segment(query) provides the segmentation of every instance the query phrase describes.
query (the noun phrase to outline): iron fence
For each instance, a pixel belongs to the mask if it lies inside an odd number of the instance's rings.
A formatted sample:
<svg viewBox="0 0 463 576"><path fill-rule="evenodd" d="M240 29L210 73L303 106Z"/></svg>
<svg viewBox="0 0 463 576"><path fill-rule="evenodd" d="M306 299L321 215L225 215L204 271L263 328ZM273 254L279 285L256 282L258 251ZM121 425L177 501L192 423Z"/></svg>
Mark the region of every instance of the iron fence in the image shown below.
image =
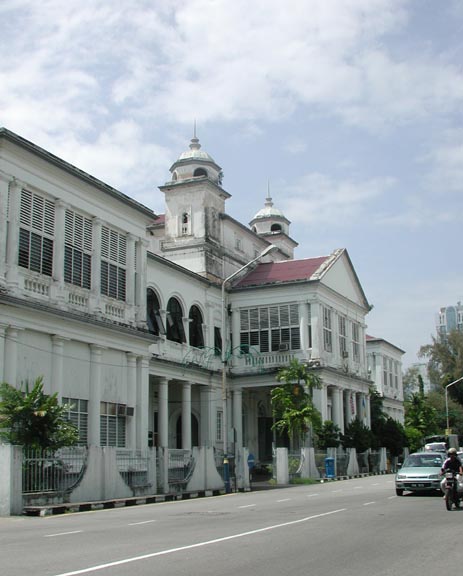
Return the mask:
<svg viewBox="0 0 463 576"><path fill-rule="evenodd" d="M49 492L60 493L72 490L80 481L84 474L87 461L87 447L66 447L55 451L51 450L39 450L23 449L22 482L22 490L24 494Z"/></svg>
<svg viewBox="0 0 463 576"><path fill-rule="evenodd" d="M191 451L179 449L169 449L168 454L168 479L169 487L177 488L186 484L190 478L193 471L194 463Z"/></svg>
<svg viewBox="0 0 463 576"><path fill-rule="evenodd" d="M116 452L116 459L119 472L127 485L132 488L145 488L150 486L148 475L149 465L149 456L146 451L125 449L118 449Z"/></svg>

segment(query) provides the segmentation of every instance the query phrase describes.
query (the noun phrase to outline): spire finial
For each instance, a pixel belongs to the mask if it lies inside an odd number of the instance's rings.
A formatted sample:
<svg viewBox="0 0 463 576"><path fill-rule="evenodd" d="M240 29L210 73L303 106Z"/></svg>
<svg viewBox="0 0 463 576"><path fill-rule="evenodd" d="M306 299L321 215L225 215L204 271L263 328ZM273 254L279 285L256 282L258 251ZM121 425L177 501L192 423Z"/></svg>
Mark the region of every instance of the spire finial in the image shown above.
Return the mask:
<svg viewBox="0 0 463 576"><path fill-rule="evenodd" d="M190 146L189 146L191 150L196 149L200 149L201 147L199 140L197 137L196 132L196 119L194 119L194 132L192 140L191 138Z"/></svg>
<svg viewBox="0 0 463 576"><path fill-rule="evenodd" d="M267 206L273 206L272 197L271 199L270 192L270 182L268 179L267 188L267 196L265 204Z"/></svg>

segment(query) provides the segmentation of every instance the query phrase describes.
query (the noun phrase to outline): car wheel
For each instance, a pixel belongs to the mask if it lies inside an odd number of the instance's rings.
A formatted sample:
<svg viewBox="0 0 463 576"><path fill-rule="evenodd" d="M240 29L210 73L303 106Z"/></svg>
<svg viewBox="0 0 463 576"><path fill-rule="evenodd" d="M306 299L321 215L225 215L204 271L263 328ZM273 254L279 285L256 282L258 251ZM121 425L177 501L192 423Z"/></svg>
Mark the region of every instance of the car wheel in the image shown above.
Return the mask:
<svg viewBox="0 0 463 576"><path fill-rule="evenodd" d="M403 494L404 490L402 489L400 489L396 488L396 495L399 496L403 496Z"/></svg>

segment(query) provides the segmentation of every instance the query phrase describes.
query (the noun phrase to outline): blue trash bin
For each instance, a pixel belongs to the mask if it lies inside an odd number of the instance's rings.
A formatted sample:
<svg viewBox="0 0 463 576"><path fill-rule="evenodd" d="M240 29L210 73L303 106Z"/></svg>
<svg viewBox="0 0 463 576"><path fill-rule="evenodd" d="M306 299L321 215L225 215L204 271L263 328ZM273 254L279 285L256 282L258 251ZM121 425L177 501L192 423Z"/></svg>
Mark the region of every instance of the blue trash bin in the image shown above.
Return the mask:
<svg viewBox="0 0 463 576"><path fill-rule="evenodd" d="M333 479L335 477L334 458L332 457L326 457L325 460L325 477L329 479Z"/></svg>

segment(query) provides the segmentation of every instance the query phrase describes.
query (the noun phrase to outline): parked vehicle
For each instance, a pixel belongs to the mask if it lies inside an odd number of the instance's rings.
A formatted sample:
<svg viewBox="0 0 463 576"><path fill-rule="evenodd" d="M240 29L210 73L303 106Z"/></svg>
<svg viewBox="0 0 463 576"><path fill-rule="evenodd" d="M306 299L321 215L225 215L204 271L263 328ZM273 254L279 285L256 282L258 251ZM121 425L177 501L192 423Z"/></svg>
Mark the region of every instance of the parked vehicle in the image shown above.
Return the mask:
<svg viewBox="0 0 463 576"><path fill-rule="evenodd" d="M446 470L444 474L444 478L441 484L442 491L443 489L446 508L449 512L452 508L452 503L456 508L460 508L460 498L461 496L458 491L458 486L457 475L454 471L450 470Z"/></svg>
<svg viewBox="0 0 463 576"><path fill-rule="evenodd" d="M441 468L446 457L446 454L442 452L434 452L426 451L411 454L407 457L397 473L395 477L395 487L397 496L402 496L405 491L420 492L440 490L440 485L441 479L440 474Z"/></svg>

